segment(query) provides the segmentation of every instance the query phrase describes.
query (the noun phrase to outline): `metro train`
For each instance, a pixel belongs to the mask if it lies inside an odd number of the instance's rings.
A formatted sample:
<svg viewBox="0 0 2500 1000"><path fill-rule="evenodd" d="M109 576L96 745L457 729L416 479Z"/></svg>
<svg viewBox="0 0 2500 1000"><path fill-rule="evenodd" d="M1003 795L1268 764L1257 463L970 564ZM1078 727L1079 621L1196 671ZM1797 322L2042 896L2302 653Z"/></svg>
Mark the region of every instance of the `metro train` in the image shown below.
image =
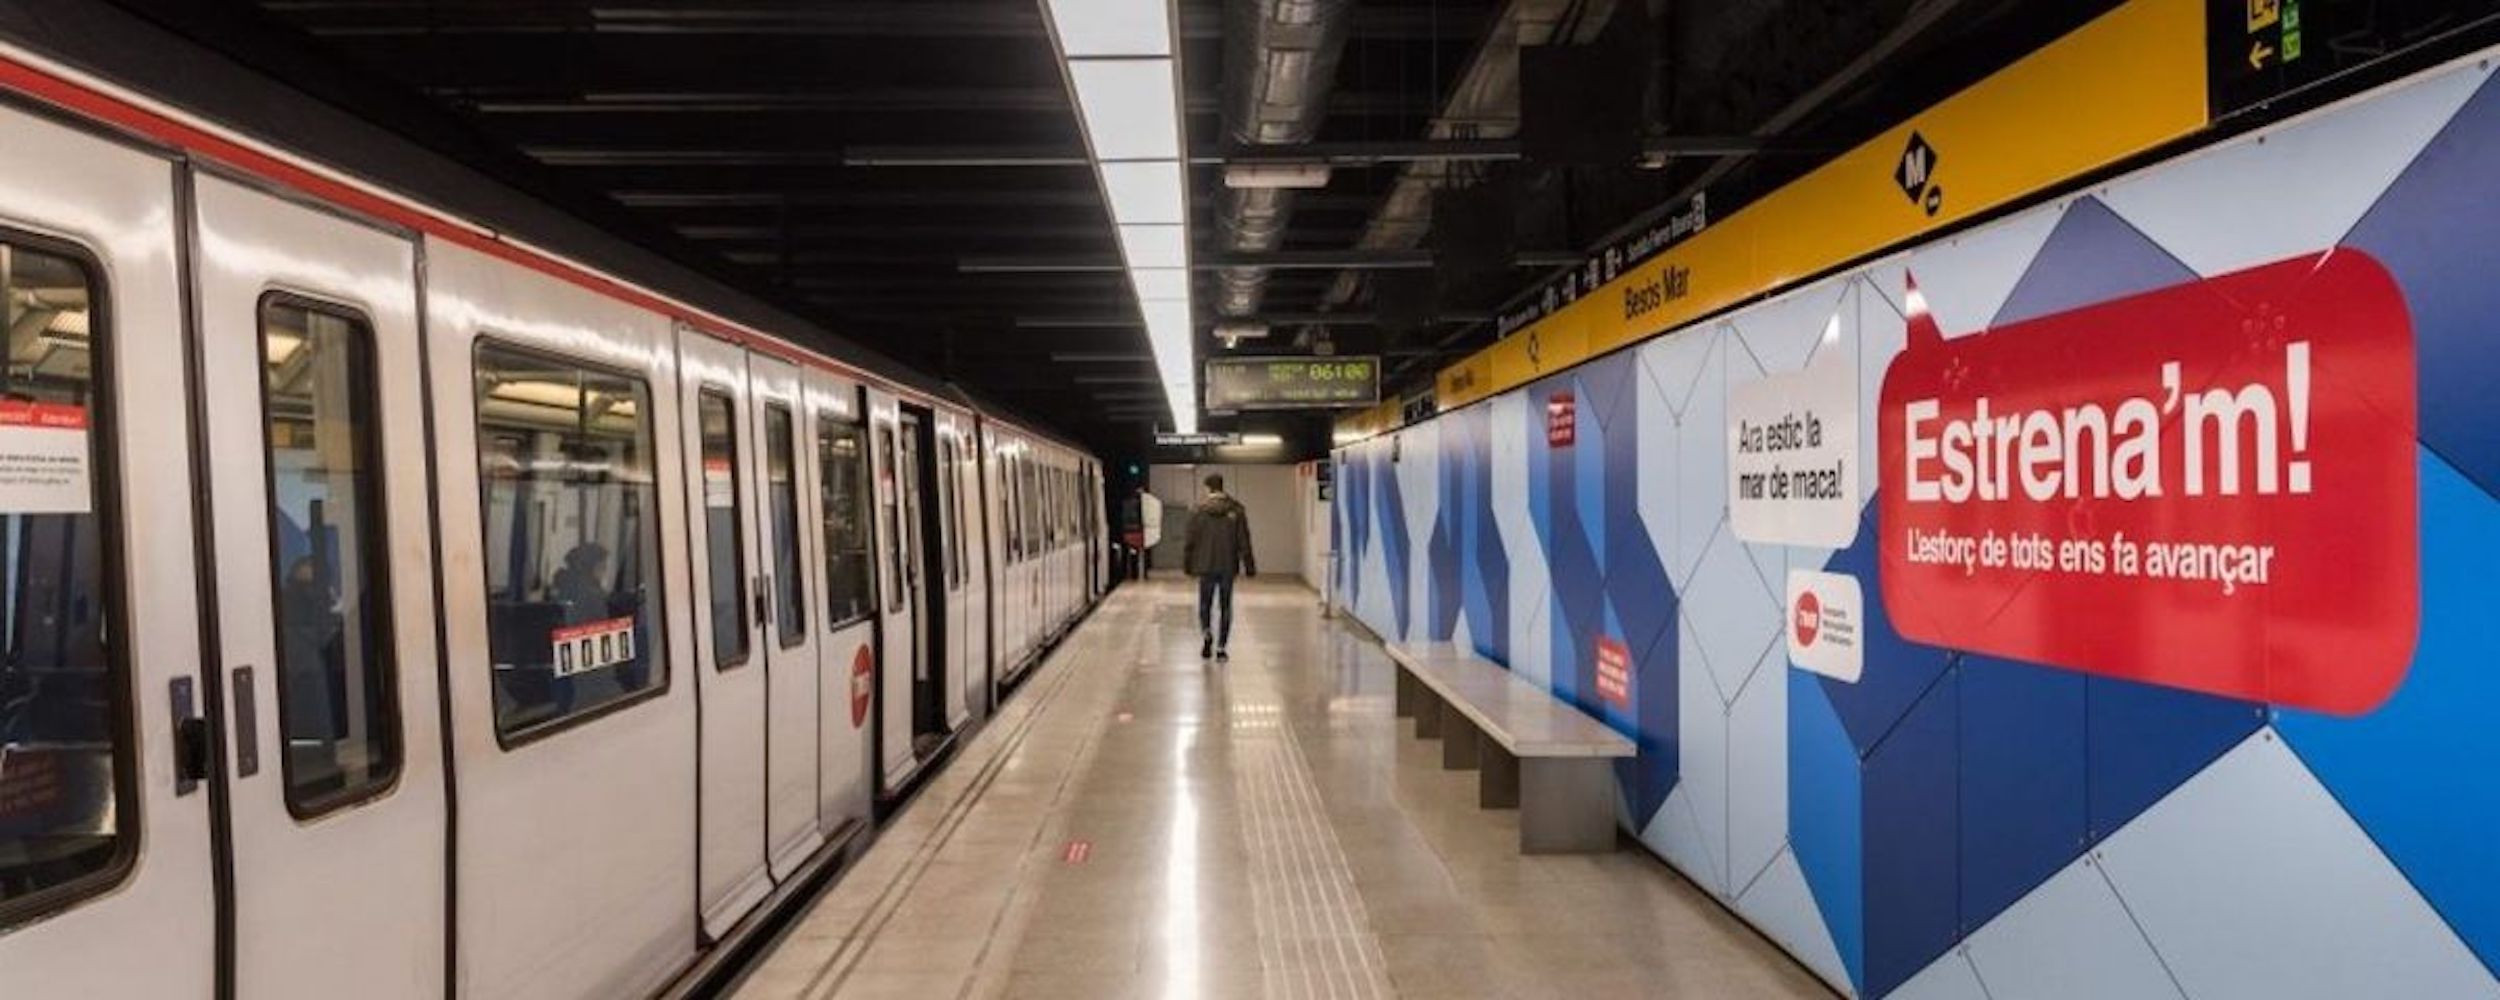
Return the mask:
<svg viewBox="0 0 2500 1000"><path fill-rule="evenodd" d="M746 934L922 775L1106 589L1101 467L1079 447L886 373L845 365L13 47L0 50L0 284L7 306L7 364L0 381L0 998L621 997L664 993Z"/></svg>

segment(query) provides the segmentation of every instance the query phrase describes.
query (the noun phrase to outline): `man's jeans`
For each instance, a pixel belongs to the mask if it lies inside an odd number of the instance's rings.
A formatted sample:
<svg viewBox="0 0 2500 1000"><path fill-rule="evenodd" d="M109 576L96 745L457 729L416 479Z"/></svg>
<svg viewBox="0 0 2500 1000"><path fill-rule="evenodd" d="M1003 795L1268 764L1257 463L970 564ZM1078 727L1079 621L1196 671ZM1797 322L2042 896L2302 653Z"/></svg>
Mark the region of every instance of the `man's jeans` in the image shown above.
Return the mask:
<svg viewBox="0 0 2500 1000"><path fill-rule="evenodd" d="M1198 614L1203 636L1212 636L1219 647L1227 645L1233 616L1234 577L1230 574L1203 575L1199 579ZM1220 605L1220 625L1214 620Z"/></svg>

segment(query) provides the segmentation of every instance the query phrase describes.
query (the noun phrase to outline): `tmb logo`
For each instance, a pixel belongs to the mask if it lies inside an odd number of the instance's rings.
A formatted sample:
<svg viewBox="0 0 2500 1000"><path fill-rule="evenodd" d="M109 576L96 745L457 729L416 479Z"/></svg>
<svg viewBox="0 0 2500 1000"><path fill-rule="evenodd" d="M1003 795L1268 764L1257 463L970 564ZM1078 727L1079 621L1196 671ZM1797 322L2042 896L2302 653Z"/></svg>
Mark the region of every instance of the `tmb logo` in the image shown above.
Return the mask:
<svg viewBox="0 0 2500 1000"><path fill-rule="evenodd" d="M1939 155L1920 133L1913 131L1899 160L1895 175L1896 183L1911 202L1930 216L1937 216L1942 206L1943 196L1941 186L1934 181Z"/></svg>
<svg viewBox="0 0 2500 1000"><path fill-rule="evenodd" d="M1796 645L1801 648L1812 646L1820 630L1821 616L1820 601L1812 590L1805 590L1797 598L1794 606L1792 623Z"/></svg>

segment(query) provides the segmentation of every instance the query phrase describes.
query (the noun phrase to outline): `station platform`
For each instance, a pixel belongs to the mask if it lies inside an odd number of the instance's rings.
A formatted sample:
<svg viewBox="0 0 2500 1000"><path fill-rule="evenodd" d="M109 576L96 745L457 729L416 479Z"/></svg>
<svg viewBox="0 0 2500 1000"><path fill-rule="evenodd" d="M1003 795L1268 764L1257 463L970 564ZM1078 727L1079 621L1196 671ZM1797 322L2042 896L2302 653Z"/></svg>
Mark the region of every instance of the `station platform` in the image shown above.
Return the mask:
<svg viewBox="0 0 2500 1000"><path fill-rule="evenodd" d="M1473 775L1441 769L1439 751L1393 714L1394 666L1377 644L1321 613L1314 593L1294 582L1245 581L1228 665L1200 660L1191 584L1171 578L1121 586L1037 671L1021 692L892 823L735 989L738 1000L904 997L1830 997L1820 982L1627 837L1612 854L1522 856L1516 812L1479 810Z"/></svg>

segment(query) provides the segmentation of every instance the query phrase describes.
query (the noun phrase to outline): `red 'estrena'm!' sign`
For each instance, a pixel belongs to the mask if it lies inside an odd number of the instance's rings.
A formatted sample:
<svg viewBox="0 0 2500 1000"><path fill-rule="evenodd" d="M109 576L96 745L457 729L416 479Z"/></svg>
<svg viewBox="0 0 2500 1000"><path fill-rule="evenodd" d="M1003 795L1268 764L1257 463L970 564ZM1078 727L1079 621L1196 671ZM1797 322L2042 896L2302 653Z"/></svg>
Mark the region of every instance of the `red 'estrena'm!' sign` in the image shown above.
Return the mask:
<svg viewBox="0 0 2500 1000"><path fill-rule="evenodd" d="M2348 715L2369 712L2394 691L2410 661L2418 620L2414 349L2407 310L2393 277L2365 253L2339 248L1945 340L1912 286L1910 345L1886 370L1879 409L1881 586L1887 614L1902 636L1918 641L2203 692Z"/></svg>

